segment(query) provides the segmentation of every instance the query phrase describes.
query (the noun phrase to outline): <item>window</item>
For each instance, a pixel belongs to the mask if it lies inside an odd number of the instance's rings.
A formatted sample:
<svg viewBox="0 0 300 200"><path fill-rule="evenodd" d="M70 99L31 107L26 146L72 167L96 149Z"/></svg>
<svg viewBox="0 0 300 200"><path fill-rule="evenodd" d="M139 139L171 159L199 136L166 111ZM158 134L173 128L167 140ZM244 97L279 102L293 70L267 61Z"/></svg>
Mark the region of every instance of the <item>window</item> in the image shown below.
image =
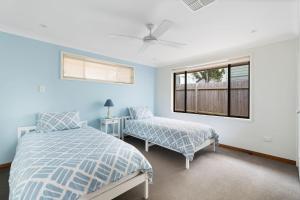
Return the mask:
<svg viewBox="0 0 300 200"><path fill-rule="evenodd" d="M110 63L106 63L95 59L79 56L63 53L62 56L62 79L68 79L91 80L104 82L117 83L134 84L134 70L132 67L128 67L123 65Z"/></svg>
<svg viewBox="0 0 300 200"><path fill-rule="evenodd" d="M248 56L245 61L245 58L234 61L212 65L203 66L200 68L191 69L174 73L174 112L179 112L211 115L244 118L249 118L250 78L250 64Z"/></svg>

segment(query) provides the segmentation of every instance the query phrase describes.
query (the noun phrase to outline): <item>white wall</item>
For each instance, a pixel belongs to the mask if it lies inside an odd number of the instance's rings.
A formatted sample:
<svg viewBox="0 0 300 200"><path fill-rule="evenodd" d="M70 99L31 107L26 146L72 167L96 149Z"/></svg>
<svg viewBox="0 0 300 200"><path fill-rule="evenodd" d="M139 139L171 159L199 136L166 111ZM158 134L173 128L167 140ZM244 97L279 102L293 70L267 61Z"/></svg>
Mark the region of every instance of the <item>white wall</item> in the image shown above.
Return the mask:
<svg viewBox="0 0 300 200"><path fill-rule="evenodd" d="M298 100L297 108L298 114L297 121L298 119L298 128L297 135L298 141L297 145L298 151L298 157L297 164L299 168L299 178L300 176L300 164L299 166L300 160L300 40L299 38L298 49L298 63L297 80L298 78L297 82L297 86Z"/></svg>
<svg viewBox="0 0 300 200"><path fill-rule="evenodd" d="M298 63L297 84L298 102L298 111L300 112L300 37L299 35L298 46ZM300 114L299 112L298 114L298 145L297 143L298 151L298 162L299 176L300 177L300 145ZM300 0L298 0L298 29L300 35Z"/></svg>
<svg viewBox="0 0 300 200"><path fill-rule="evenodd" d="M225 53L218 53L213 56L207 56L197 59L190 60L189 62L185 61L186 65L191 65L247 55L251 55L251 120L239 119L211 116L179 113L172 113L172 67L166 67L158 69L156 73L156 95L155 99L156 107L156 114L161 116L205 123L215 127L220 136L220 143L268 154L290 159L297 160L296 140L297 141L296 119L297 99L296 88L297 82L296 76L297 66L297 50L298 40L295 39L246 50L233 51ZM264 136L272 137L273 141L269 143L263 141Z"/></svg>

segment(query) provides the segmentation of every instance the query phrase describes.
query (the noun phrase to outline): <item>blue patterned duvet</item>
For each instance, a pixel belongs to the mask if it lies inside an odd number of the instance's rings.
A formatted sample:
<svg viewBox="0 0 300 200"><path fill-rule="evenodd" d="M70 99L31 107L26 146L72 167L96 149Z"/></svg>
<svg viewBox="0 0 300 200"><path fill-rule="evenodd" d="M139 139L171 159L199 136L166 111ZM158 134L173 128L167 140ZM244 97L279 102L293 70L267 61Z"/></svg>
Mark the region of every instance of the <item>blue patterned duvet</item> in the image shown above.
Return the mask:
<svg viewBox="0 0 300 200"><path fill-rule="evenodd" d="M120 140L101 132L91 127L46 133L29 133L22 137L18 144L16 155L12 164L9 181L10 187L10 200L20 199L31 200L40 199L77 199L84 195L98 190L107 185L135 172L139 171L148 173L150 178L152 175L152 167L142 154L134 147Z"/></svg>
<svg viewBox="0 0 300 200"><path fill-rule="evenodd" d="M203 124L172 119L159 117L152 117L152 118L137 120L127 120L125 130L124 128L124 133L130 135L146 140L167 148L172 149L181 153L187 158L192 161L197 148L207 140L213 138L218 140L218 136L213 128L209 126Z"/></svg>

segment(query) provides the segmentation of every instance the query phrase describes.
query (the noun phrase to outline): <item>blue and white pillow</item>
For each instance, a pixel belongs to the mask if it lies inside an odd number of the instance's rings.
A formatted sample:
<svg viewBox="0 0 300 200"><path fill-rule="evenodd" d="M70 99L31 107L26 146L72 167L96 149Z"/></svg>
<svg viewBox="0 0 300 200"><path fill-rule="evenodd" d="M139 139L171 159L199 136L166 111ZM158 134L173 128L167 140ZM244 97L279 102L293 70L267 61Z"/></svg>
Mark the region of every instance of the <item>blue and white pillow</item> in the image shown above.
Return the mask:
<svg viewBox="0 0 300 200"><path fill-rule="evenodd" d="M144 119L151 118L153 117L153 113L150 111L148 107L129 107L131 108L127 108L129 109L129 113L132 119Z"/></svg>
<svg viewBox="0 0 300 200"><path fill-rule="evenodd" d="M60 131L64 130L80 128L81 124L80 125L80 120L79 113L77 112L72 112L54 113L46 112L44 113L40 113L38 114L37 125L37 131L40 132L45 132Z"/></svg>

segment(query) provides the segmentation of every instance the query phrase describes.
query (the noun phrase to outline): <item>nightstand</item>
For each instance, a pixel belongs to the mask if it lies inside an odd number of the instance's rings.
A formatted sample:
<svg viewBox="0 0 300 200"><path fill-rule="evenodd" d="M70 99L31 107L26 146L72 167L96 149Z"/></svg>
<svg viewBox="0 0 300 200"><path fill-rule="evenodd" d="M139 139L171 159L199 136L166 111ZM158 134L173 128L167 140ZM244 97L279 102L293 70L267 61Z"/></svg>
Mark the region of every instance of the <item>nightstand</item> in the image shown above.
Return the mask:
<svg viewBox="0 0 300 200"><path fill-rule="evenodd" d="M121 135L121 118L115 117L113 118L104 118L100 120L100 130L101 130L107 134L114 136L120 139L122 138Z"/></svg>

